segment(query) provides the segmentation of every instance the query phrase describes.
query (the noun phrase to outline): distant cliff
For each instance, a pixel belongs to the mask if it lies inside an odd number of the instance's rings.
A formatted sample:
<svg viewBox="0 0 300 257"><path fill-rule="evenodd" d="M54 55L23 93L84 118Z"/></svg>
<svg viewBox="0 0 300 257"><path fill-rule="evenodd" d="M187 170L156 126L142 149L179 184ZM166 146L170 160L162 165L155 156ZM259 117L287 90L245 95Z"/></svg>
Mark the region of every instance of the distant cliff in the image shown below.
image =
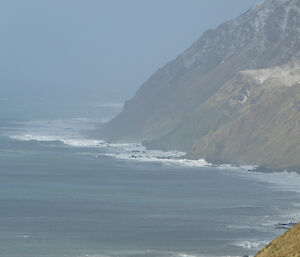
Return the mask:
<svg viewBox="0 0 300 257"><path fill-rule="evenodd" d="M255 257L300 257L300 224L296 225L296 226L289 230L283 235L279 237L272 242L257 254Z"/></svg>
<svg viewBox="0 0 300 257"><path fill-rule="evenodd" d="M148 146L155 148L181 150L186 151L191 158L204 158L214 162L249 163L263 165L272 168L291 168L300 167L300 19L300 0L265 0L234 20L224 23L214 30L207 31L189 49L152 75L141 87L133 98L125 104L123 112L101 128L99 133L109 139L127 141L145 141Z"/></svg>

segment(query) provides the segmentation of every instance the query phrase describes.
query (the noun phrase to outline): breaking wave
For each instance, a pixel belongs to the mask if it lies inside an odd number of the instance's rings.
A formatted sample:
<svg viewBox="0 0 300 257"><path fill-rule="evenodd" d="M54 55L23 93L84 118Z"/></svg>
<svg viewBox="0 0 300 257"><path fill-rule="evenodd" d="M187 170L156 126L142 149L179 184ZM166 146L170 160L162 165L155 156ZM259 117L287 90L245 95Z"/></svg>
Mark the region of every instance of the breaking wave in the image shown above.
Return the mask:
<svg viewBox="0 0 300 257"><path fill-rule="evenodd" d="M270 243L269 241L264 241L266 240L260 241L249 241L245 240L247 241L240 241L233 243L233 246L242 247L240 248L251 250L259 250L266 246L266 245Z"/></svg>
<svg viewBox="0 0 300 257"><path fill-rule="evenodd" d="M33 135L31 135L33 134L26 134L22 135L13 135L9 138L24 141L31 141L50 142L56 142L54 141L60 142L66 145L77 147L98 147L102 146L106 142L102 140L98 140L79 138L67 138L56 136Z"/></svg>

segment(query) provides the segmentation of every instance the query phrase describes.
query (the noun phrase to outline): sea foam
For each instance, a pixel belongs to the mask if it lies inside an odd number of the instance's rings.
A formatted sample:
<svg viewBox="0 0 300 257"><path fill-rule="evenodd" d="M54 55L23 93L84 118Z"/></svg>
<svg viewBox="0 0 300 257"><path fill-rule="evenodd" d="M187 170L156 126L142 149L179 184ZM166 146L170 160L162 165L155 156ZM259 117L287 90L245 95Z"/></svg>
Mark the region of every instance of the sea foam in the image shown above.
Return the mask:
<svg viewBox="0 0 300 257"><path fill-rule="evenodd" d="M238 241L234 243L233 242L233 246L241 247L241 248L253 250L259 250L266 246L266 245L270 242L265 240L259 241L253 240L251 241L248 240L244 241Z"/></svg>
<svg viewBox="0 0 300 257"><path fill-rule="evenodd" d="M60 142L66 145L77 147L97 147L106 146L104 140L97 140L81 138L67 138L59 136L51 136L39 135L26 134L22 135L13 135L9 138L24 141L30 141L51 142L56 142L54 141Z"/></svg>

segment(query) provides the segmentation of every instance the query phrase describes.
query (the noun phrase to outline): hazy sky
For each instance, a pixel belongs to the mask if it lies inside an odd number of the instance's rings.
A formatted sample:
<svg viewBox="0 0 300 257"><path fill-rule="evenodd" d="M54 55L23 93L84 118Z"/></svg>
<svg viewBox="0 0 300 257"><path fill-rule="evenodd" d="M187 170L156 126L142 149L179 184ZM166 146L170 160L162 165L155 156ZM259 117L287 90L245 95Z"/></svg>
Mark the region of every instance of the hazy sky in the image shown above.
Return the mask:
<svg viewBox="0 0 300 257"><path fill-rule="evenodd" d="M221 23L237 16L248 9L256 0L0 0L0 31L1 35L0 48L0 92L3 97L14 95L19 95L23 98L40 97L40 98L73 99L77 97L98 97L100 102L125 100L132 96L138 87L155 71L169 61L173 59L198 39L206 29L214 28Z"/></svg>

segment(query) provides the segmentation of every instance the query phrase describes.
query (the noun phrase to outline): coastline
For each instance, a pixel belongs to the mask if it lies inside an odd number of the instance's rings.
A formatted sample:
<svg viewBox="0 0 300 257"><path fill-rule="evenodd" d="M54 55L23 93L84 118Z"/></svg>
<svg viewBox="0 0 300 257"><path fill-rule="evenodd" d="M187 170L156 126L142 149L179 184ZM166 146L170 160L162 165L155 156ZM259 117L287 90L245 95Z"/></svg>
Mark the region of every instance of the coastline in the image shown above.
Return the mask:
<svg viewBox="0 0 300 257"><path fill-rule="evenodd" d="M300 174L300 166L296 166L284 165L280 166L270 165L262 163L256 162L238 161L240 160L226 159L226 160L218 158L217 156L210 156L202 157L204 156L199 156L191 151L185 153L184 159L193 160L203 159L207 162L216 167L221 166L242 167L249 166L252 171L267 173L280 172L286 171L291 172L295 172L299 174ZM165 145L161 145L157 142L153 144L152 142L145 140L141 143L141 144L150 150L155 149L159 149L162 151L170 151L173 149L171 149Z"/></svg>
<svg viewBox="0 0 300 257"><path fill-rule="evenodd" d="M239 169L250 171L266 173L285 172L283 171L300 173L300 167L271 167L264 165L258 165L254 163L243 163L219 160L215 158L194 158L191 153L186 153L182 151L167 149L159 149L159 146L154 147L146 141L139 143L132 140L129 142L99 139L99 135L95 135L97 123L93 121L84 119L73 119L69 120L62 120L22 122L13 123L14 129L10 128L10 133L3 135L15 140L34 141L56 141L69 146L80 147L99 147L113 150L105 155L121 159L129 159L139 161L149 161L171 163L184 166L226 168Z"/></svg>

